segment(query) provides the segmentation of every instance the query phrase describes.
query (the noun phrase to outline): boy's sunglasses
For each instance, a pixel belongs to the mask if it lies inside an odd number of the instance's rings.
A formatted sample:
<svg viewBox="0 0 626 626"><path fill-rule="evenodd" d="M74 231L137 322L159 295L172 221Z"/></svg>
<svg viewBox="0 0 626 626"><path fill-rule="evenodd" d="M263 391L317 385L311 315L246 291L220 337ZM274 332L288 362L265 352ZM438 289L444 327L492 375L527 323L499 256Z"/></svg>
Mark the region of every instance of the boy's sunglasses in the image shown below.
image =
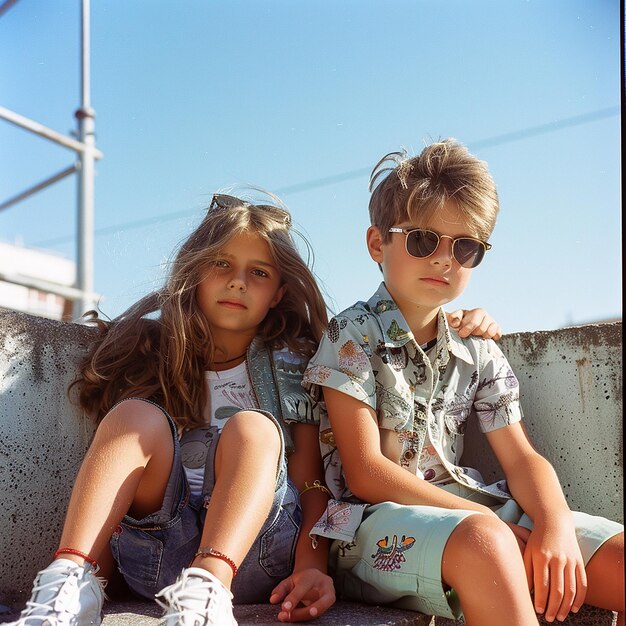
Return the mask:
<svg viewBox="0 0 626 626"><path fill-rule="evenodd" d="M474 268L480 264L486 251L491 249L492 245L477 239L466 237L453 238L445 235L440 235L434 231L423 229L410 229L393 227L388 230L392 233L401 233L406 234L405 247L408 254L416 258L425 258L431 256L437 249L442 238L449 238L452 242L452 255L461 266L467 268Z"/></svg>
<svg viewBox="0 0 626 626"><path fill-rule="evenodd" d="M210 211L216 208L224 209L245 206L253 206L268 212L279 222L289 227L292 221L289 212L277 206L261 204L253 204L234 196L223 194L214 194L208 211Z"/></svg>

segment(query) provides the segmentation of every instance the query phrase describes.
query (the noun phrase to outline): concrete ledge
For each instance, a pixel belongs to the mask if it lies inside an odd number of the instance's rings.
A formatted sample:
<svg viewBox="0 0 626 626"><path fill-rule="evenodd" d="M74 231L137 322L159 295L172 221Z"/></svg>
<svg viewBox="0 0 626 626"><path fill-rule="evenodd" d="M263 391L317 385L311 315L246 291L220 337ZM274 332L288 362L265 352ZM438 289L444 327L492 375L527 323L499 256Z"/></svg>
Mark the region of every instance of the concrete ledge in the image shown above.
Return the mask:
<svg viewBox="0 0 626 626"><path fill-rule="evenodd" d="M313 622L317 626L335 626L341 624L357 626L431 626L432 617L404 610L371 606L348 602L337 602L327 613ZM155 605L132 603L121 604L109 609L103 622L103 626L157 626L159 622L160 609ZM285 626L276 619L277 609L269 605L239 605L235 607L235 616L240 626ZM140 616L140 621L135 620Z"/></svg>
<svg viewBox="0 0 626 626"><path fill-rule="evenodd" d="M387 607L371 606L351 602L339 601L325 614L311 623L317 626L464 626L464 621L455 621L428 616L414 612ZM159 626L161 611L157 604L132 600L107 603L105 610L105 616L101 626ZM276 620L277 608L264 604L257 605L240 605L235 607L235 616L240 626L284 626L284 623ZM578 615L569 617L562 623L566 626L616 626L616 614L592 607L584 606ZM0 623L17 618L17 613L0 613ZM539 622L542 626L555 625L539 618Z"/></svg>
<svg viewBox="0 0 626 626"><path fill-rule="evenodd" d="M350 602L338 601L328 612L310 624L317 626L464 626L465 622L432 617L410 611L377 606L371 606ZM107 609L103 626L159 626L160 607L146 603L130 602L115 604ZM240 605L235 607L235 616L240 626L284 626L283 622L276 620L277 609L269 605ZM577 616L568 617L562 624L572 626L615 626L616 615L600 609L584 606ZM553 626L555 622L550 623L540 618L539 623L543 626L549 624Z"/></svg>
<svg viewBox="0 0 626 626"><path fill-rule="evenodd" d="M410 611L377 606L369 606L356 603L339 601L324 615L312 622L317 626L335 626L339 625L362 626L435 626L434 618ZM159 626L162 610L157 604L140 601L128 600L107 603L102 626ZM271 605L261 604L235 606L234 614L240 626L285 626L276 619L277 609ZM0 614L0 623L17 618L18 612Z"/></svg>
<svg viewBox="0 0 626 626"><path fill-rule="evenodd" d="M393 608L339 601L325 614L311 623L317 626L462 626L466 623L462 620L454 621ZM107 604L102 626L159 626L161 610L156 604L132 600L121 602L112 602ZM266 604L250 604L235 606L235 616L240 626L284 626L284 622L276 621L276 608ZM562 623L566 626L614 626L617 622L617 614L585 605L576 616L569 617ZM10 621L18 617L18 612L11 612L0 613L0 623ZM539 618L539 623L543 626L555 624Z"/></svg>
<svg viewBox="0 0 626 626"><path fill-rule="evenodd" d="M0 555L0 604L20 608L29 595L35 573L49 562L59 537L72 484L96 425L69 401L66 390L76 373L76 365L95 335L94 329L35 317L0 309L0 502ZM570 507L623 521L622 356L621 322L565 329L551 332L523 333L505 336L500 343L520 380L526 427L539 450L556 466ZM436 623L425 616L395 609L340 603L317 624L409 624L419 626L432 626ZM112 603L107 608L106 626L157 623L158 607L145 603L134 604L128 613L124 604ZM500 477L500 471L483 438L469 426L464 462L480 469L487 478ZM275 624L275 608L263 604L236 608L241 624ZM587 609L583 616L567 619L570 624L608 626L612 621L610 612ZM9 621L9 614L0 609L0 622ZM437 620L436 625L451 626L454 622Z"/></svg>

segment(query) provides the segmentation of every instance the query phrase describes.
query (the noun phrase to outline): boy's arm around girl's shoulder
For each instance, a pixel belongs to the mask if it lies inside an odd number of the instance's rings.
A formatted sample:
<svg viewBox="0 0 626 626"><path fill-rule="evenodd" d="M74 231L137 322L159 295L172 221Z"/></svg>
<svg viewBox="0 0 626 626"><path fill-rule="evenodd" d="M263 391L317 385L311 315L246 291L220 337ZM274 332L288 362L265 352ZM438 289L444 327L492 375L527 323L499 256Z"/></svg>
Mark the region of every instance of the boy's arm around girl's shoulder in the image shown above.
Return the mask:
<svg viewBox="0 0 626 626"><path fill-rule="evenodd" d="M446 313L449 325L452 328L463 338L472 336L476 336L490 339L499 340L502 336L502 330L496 320L492 318L488 312L481 308L469 309L471 310L459 309Z"/></svg>

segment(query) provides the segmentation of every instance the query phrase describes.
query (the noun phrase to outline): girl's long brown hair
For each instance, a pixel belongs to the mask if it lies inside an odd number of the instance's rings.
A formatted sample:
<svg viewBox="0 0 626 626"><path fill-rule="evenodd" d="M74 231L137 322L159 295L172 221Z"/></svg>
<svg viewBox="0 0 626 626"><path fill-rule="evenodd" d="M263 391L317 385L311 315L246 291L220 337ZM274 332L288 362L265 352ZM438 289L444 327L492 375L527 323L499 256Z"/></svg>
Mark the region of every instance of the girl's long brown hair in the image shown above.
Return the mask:
<svg viewBox="0 0 626 626"><path fill-rule="evenodd" d="M169 276L163 288L144 297L112 321L104 321L93 311L85 315L87 323L95 324L101 331L92 350L82 365L78 380L80 405L99 421L117 401L131 397L150 398L164 407L180 427L187 428L201 425L207 396L203 374L215 351L210 328L196 303L196 287L209 271L224 245L235 235L245 232L257 234L267 242L286 291L280 303L269 311L257 332L271 348L284 346L308 358L313 354L327 323L327 308L313 274L299 253L291 232L291 218L284 209L269 210L267 206L258 206L242 201L234 206L210 208L202 222L181 246L171 266Z"/></svg>

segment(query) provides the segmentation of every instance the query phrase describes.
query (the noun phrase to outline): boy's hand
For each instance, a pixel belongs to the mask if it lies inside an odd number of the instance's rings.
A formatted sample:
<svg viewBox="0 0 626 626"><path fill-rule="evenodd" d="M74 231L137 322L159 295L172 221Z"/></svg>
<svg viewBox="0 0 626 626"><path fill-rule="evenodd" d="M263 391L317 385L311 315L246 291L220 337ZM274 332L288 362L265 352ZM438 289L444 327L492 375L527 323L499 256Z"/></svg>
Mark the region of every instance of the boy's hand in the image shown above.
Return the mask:
<svg viewBox="0 0 626 626"><path fill-rule="evenodd" d="M282 622L295 622L311 620L322 614L335 603L335 592L332 578L314 567L293 573L274 588L270 597L270 603L274 604L281 602L280 612L277 619Z"/></svg>
<svg viewBox="0 0 626 626"><path fill-rule="evenodd" d="M528 541L531 531L525 527L509 522L505 523L510 527L514 534L521 552L523 558L526 549L526 545Z"/></svg>
<svg viewBox="0 0 626 626"><path fill-rule="evenodd" d="M536 528L530 533L524 553L524 561L530 590L534 588L534 604L536 612L543 615L549 623L556 618L562 622L572 610L575 614L584 603L587 587L587 580L584 564L572 524L567 524L561 520L551 527Z"/></svg>
<svg viewBox="0 0 626 626"><path fill-rule="evenodd" d="M469 337L470 335L497 340L501 338L502 334L499 324L483 309L479 308L468 310L460 309L447 314L448 323L450 327L456 330L461 337Z"/></svg>

